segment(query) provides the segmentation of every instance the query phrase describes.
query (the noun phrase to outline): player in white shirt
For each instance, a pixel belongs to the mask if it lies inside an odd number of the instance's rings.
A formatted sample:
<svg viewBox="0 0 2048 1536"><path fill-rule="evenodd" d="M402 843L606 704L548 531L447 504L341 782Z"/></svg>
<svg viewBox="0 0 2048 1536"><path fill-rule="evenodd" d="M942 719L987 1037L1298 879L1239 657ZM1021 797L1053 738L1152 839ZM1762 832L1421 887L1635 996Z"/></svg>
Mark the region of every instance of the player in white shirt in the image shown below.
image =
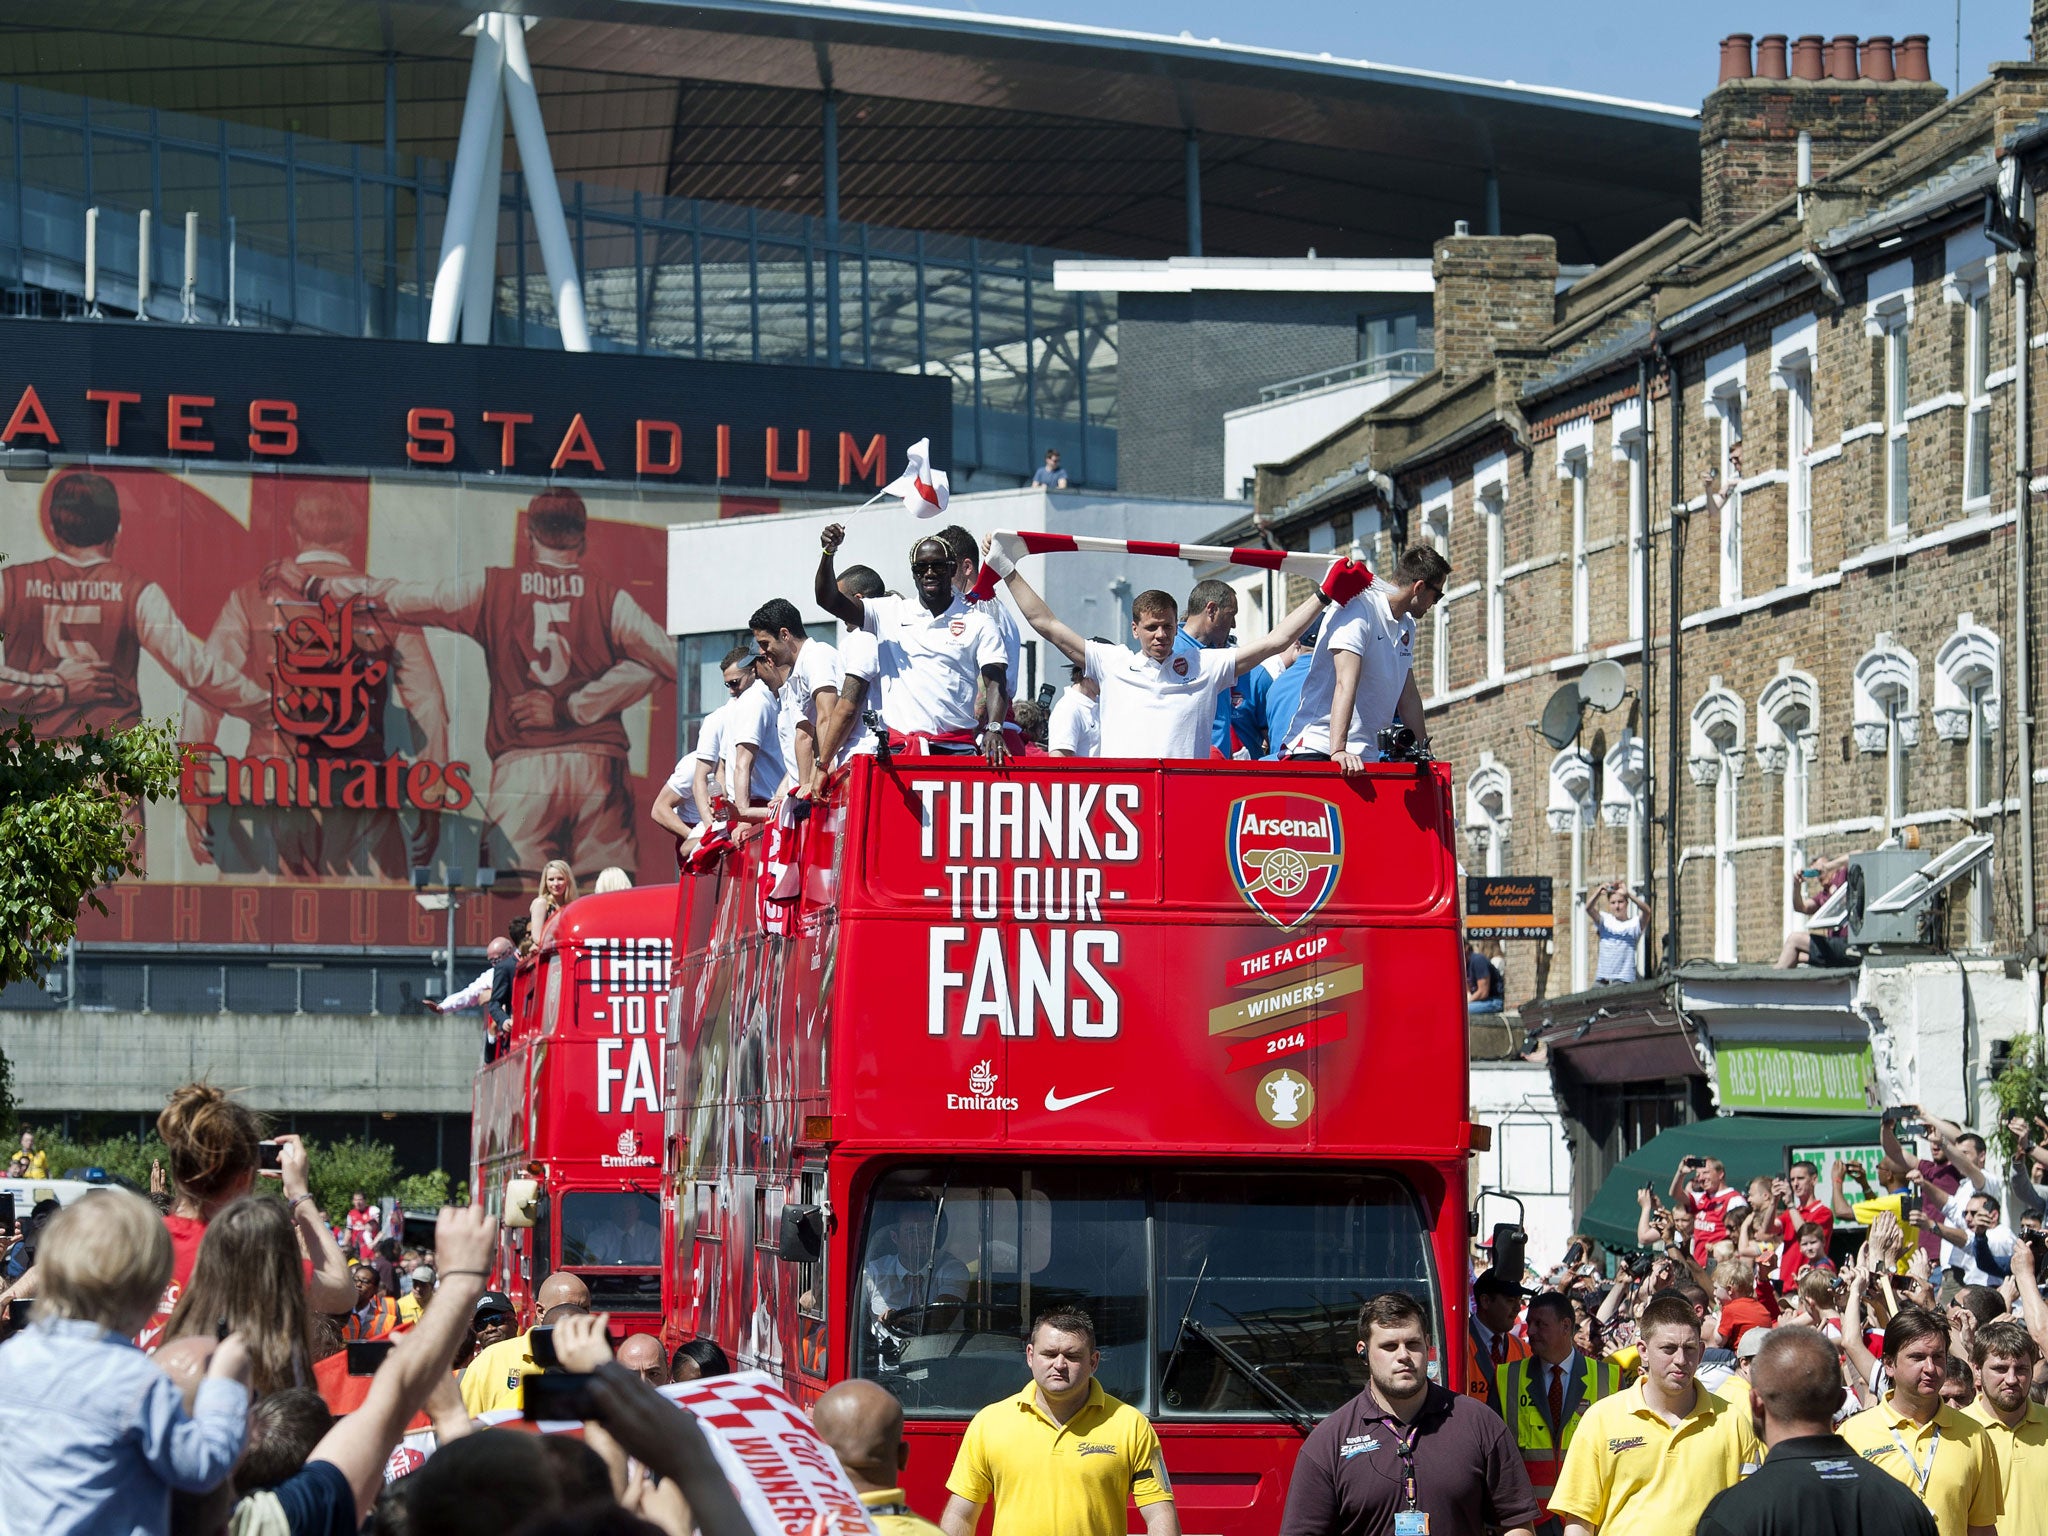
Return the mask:
<svg viewBox="0 0 2048 1536"><path fill-rule="evenodd" d="M1007 672L1006 685L1013 701L1019 697L1023 637L1019 617L1008 604L992 596L984 602L976 602L973 593L979 578L981 561L977 541L969 531L958 525L949 525L938 533L955 557L954 587L963 600L986 612L995 625L1004 646Z"/></svg>
<svg viewBox="0 0 2048 1536"><path fill-rule="evenodd" d="M756 652L749 647L736 647L725 656L720 666L728 700L703 716L694 750L679 761L657 797L650 814L655 823L684 841L686 854L703 828L713 821L713 803L727 781L725 740L727 725L734 699L754 683Z"/></svg>
<svg viewBox="0 0 2048 1536"><path fill-rule="evenodd" d="M1378 733L1398 719L1414 733L1418 747L1426 751L1430 745L1422 703L1412 675L1413 637L1417 621L1441 599L1450 568L1443 556L1428 546L1415 546L1402 553L1388 582L1375 584L1338 607L1322 628L1290 730L1286 754L1291 759L1334 760L1347 775L1361 772L1365 762L1379 760ZM1344 741L1335 740L1332 721L1348 721Z"/></svg>
<svg viewBox="0 0 2048 1536"><path fill-rule="evenodd" d="M736 820L742 823L767 823L774 814L770 807L786 781L787 773L782 754L781 713L788 673L769 654L758 653L755 659L756 680L736 697L728 708L724 729L728 784ZM748 828L739 827L734 842L744 842Z"/></svg>
<svg viewBox="0 0 2048 1536"><path fill-rule="evenodd" d="M1006 654L997 628L982 604L967 604L954 589L956 562L943 539L920 537L909 551L915 601L891 596L862 598L846 595L835 582L832 557L845 538L843 524L825 527L814 592L817 603L848 626L864 629L877 640L883 717L892 733L927 737L927 751L965 751L977 740L989 766L1001 767L1009 755L1004 733L1010 702Z"/></svg>
<svg viewBox="0 0 2048 1536"><path fill-rule="evenodd" d="M778 597L760 606L750 618L750 627L757 646L788 674L782 697L781 742L786 774L785 786L808 796L820 764L819 731L836 706L842 679L839 655L832 645L808 638L796 605ZM836 765L829 759L823 759L826 769Z"/></svg>
<svg viewBox="0 0 2048 1536"><path fill-rule="evenodd" d="M1239 647L1175 654L1180 605L1167 593L1147 590L1133 599L1133 635L1138 651L1097 641L1085 641L1055 617L1039 595L1016 570L1012 558L992 545L985 557L1004 579L1027 622L1098 684L1100 691L1100 755L1105 758L1207 758L1218 696L1240 676L1292 643L1308 627L1324 604L1344 600L1370 579L1363 566L1350 561L1335 562L1323 588L1300 604L1261 640Z"/></svg>
<svg viewBox="0 0 2048 1536"><path fill-rule="evenodd" d="M864 726L863 713L880 704L880 655L876 637L863 629L843 627L838 651L841 676L838 700L829 716L820 716L818 732L819 767L814 771L811 797L821 797L832 766L876 750L876 735ZM886 596L885 582L871 567L856 564L840 575L835 585L846 597L865 599Z"/></svg>
<svg viewBox="0 0 2048 1536"><path fill-rule="evenodd" d="M1094 757L1100 754L1100 686L1086 674L1084 666L1070 667L1070 684L1053 706L1048 723L1048 755L1066 757Z"/></svg>

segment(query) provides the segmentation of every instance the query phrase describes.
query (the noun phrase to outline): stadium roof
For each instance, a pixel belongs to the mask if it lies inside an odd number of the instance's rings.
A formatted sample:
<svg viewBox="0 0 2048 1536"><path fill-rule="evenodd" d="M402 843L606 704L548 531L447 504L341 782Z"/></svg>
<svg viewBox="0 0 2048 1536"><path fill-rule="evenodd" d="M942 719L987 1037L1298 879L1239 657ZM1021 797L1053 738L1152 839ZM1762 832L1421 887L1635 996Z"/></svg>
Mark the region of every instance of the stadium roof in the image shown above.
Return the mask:
<svg viewBox="0 0 2048 1536"><path fill-rule="evenodd" d="M527 37L561 174L618 187L805 213L822 210L820 127L825 90L839 96L842 218L1118 256L1164 257L1184 250L1184 138L1201 139L1204 254L1227 256L1419 256L1460 217L1483 229L1489 173L1496 178L1502 230L1555 235L1564 262L1600 261L1697 206L1698 115L1689 109L1370 62L1091 27L846 0L557 0L504 8L538 14ZM384 144L387 66L395 85L398 148L409 155L452 156L477 5L445 0L12 0L0 22L0 80L289 129L344 142Z"/></svg>

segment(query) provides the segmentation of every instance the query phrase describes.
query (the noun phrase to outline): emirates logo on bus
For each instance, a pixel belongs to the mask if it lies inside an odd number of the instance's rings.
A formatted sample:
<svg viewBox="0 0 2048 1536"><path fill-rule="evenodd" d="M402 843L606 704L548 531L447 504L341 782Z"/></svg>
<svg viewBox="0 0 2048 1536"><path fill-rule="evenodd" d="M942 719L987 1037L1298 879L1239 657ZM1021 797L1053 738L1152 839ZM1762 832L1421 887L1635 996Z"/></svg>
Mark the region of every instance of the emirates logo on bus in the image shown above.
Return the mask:
<svg viewBox="0 0 2048 1536"><path fill-rule="evenodd" d="M1337 808L1322 800L1300 794L1270 793L1244 797L1234 802L1229 813L1228 856L1231 876L1240 894L1263 918L1286 931L1306 923L1329 899L1340 875L1343 858L1343 830Z"/></svg>

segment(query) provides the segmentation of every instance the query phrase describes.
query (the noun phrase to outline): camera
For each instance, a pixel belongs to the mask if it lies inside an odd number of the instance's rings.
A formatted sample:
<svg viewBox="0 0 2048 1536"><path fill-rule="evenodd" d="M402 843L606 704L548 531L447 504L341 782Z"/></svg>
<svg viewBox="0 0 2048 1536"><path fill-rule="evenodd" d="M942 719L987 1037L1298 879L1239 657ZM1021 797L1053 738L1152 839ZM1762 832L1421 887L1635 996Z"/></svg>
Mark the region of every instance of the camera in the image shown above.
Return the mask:
<svg viewBox="0 0 2048 1536"><path fill-rule="evenodd" d="M1430 752L1420 745L1413 730L1404 723L1380 729L1377 736L1377 746L1382 760L1390 762L1424 763L1432 760Z"/></svg>
<svg viewBox="0 0 2048 1536"><path fill-rule="evenodd" d="M1654 1251L1646 1248L1631 1248L1623 1251L1624 1269L1629 1276L1638 1279L1646 1278L1655 1266L1656 1258Z"/></svg>
<svg viewBox="0 0 2048 1536"><path fill-rule="evenodd" d="M591 1420L599 1415L591 1389L592 1376L585 1374L546 1374L525 1377L522 1383L522 1415L528 1422Z"/></svg>

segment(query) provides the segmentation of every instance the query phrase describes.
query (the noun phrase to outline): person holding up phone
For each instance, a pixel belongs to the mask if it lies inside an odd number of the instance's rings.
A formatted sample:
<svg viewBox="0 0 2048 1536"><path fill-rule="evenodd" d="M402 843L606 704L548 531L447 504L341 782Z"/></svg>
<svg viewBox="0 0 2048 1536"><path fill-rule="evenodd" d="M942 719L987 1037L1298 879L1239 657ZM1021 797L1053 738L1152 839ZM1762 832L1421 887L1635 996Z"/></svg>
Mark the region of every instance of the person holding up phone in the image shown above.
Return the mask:
<svg viewBox="0 0 2048 1536"><path fill-rule="evenodd" d="M1683 1204L1695 1217L1691 1256L1695 1264L1705 1269L1714 1244L1728 1237L1737 1215L1748 1208L1746 1196L1727 1182L1725 1165L1720 1159L1688 1155L1683 1158L1670 1184L1669 1197L1675 1205Z"/></svg>

